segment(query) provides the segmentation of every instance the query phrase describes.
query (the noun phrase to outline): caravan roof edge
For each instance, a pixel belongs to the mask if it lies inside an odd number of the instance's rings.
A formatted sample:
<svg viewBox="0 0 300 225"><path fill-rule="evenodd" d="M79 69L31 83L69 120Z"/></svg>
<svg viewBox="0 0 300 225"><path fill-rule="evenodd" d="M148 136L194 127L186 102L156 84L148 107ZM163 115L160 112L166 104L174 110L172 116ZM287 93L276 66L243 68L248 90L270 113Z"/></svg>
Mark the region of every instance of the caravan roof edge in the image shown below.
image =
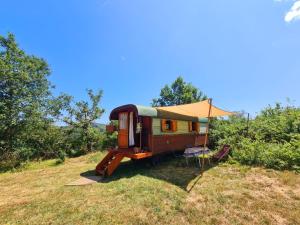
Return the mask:
<svg viewBox="0 0 300 225"><path fill-rule="evenodd" d="M110 116L110 120L118 120L118 116L119 112L129 111L133 111L134 112L139 116L147 116L155 118L169 119L180 120L188 121L201 122L207 122L207 118L201 118L184 115L167 111L160 109L159 109L152 107L139 105L131 104L126 104L128 105L123 105L116 108L111 111Z"/></svg>
<svg viewBox="0 0 300 225"><path fill-rule="evenodd" d="M156 109L152 107L138 105L132 104L126 104L128 105L123 105L116 108L111 111L110 116L110 120L118 120L118 113L124 111L132 111L136 113L137 115L142 116L157 117L158 113L157 114L157 109Z"/></svg>

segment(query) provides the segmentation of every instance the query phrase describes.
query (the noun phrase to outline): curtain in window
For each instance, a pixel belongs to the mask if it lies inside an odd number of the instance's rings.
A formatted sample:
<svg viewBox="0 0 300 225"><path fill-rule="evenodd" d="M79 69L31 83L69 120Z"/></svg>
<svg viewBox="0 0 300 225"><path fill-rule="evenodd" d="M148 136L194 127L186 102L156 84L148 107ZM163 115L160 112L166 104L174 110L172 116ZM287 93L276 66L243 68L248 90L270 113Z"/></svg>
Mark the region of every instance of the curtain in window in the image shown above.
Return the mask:
<svg viewBox="0 0 300 225"><path fill-rule="evenodd" d="M122 129L127 129L127 118L128 114L126 113L120 113L119 116L119 128Z"/></svg>
<svg viewBox="0 0 300 225"><path fill-rule="evenodd" d="M134 135L133 122L133 112L130 112L129 121L129 146L131 146L135 145L134 139Z"/></svg>

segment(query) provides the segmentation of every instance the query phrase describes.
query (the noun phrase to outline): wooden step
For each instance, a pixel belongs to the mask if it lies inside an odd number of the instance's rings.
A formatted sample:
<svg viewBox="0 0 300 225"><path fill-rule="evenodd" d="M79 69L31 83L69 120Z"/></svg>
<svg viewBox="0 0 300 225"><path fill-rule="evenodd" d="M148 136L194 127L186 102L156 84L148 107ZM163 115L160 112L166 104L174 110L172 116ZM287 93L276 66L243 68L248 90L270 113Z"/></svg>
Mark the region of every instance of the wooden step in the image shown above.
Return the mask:
<svg viewBox="0 0 300 225"><path fill-rule="evenodd" d="M131 149L111 149L104 158L100 161L96 167L96 171L100 174L104 174L110 176L116 169L119 165L123 158L126 157L133 159L140 159L150 157L152 156L152 152L146 152L136 153Z"/></svg>
<svg viewBox="0 0 300 225"><path fill-rule="evenodd" d="M110 151L98 164L96 167L97 172L99 170L103 170L112 159L116 153L117 152L114 152Z"/></svg>
<svg viewBox="0 0 300 225"><path fill-rule="evenodd" d="M108 164L107 171L107 175L110 176L119 165L122 160L124 157L125 156L121 153L117 154L116 154L115 158Z"/></svg>
<svg viewBox="0 0 300 225"><path fill-rule="evenodd" d="M104 175L108 175L110 176L119 165L121 161L124 157L124 154L119 152L110 151L98 164L96 167L96 172L101 175L106 176Z"/></svg>

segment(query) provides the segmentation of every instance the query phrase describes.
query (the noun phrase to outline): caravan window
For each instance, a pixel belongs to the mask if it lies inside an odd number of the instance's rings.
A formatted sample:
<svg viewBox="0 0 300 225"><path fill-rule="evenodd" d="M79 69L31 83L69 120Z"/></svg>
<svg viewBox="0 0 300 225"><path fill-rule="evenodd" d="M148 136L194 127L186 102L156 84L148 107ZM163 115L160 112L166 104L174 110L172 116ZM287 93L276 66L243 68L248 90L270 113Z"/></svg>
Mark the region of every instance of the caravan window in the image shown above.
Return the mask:
<svg viewBox="0 0 300 225"><path fill-rule="evenodd" d="M119 129L127 129L128 118L128 114L126 112L124 113L120 113L119 116Z"/></svg>
<svg viewBox="0 0 300 225"><path fill-rule="evenodd" d="M162 119L161 122L161 128L162 132L176 132L177 130L177 122L176 120Z"/></svg>
<svg viewBox="0 0 300 225"><path fill-rule="evenodd" d="M198 123L196 122L192 122L192 131L196 131L197 133L198 129Z"/></svg>
<svg viewBox="0 0 300 225"><path fill-rule="evenodd" d="M198 132L199 134L199 124L200 123L196 122L189 121L189 132Z"/></svg>
<svg viewBox="0 0 300 225"><path fill-rule="evenodd" d="M165 123L165 130L168 131L172 131L172 121L170 120L166 120Z"/></svg>

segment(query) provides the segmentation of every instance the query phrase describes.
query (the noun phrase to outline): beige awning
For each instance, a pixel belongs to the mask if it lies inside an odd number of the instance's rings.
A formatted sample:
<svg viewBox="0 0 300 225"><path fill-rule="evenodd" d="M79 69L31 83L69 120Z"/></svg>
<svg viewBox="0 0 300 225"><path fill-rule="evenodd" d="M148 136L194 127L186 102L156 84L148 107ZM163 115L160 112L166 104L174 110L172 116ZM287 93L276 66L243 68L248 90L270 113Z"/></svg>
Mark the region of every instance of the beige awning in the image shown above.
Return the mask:
<svg viewBox="0 0 300 225"><path fill-rule="evenodd" d="M202 118L208 117L208 114L210 105L208 100L206 100L199 102L195 103L180 105L173 106L159 107L155 107L159 110L162 110L168 112L170 112L187 116ZM225 111L212 105L211 110L210 117L228 116L234 114L233 112Z"/></svg>

